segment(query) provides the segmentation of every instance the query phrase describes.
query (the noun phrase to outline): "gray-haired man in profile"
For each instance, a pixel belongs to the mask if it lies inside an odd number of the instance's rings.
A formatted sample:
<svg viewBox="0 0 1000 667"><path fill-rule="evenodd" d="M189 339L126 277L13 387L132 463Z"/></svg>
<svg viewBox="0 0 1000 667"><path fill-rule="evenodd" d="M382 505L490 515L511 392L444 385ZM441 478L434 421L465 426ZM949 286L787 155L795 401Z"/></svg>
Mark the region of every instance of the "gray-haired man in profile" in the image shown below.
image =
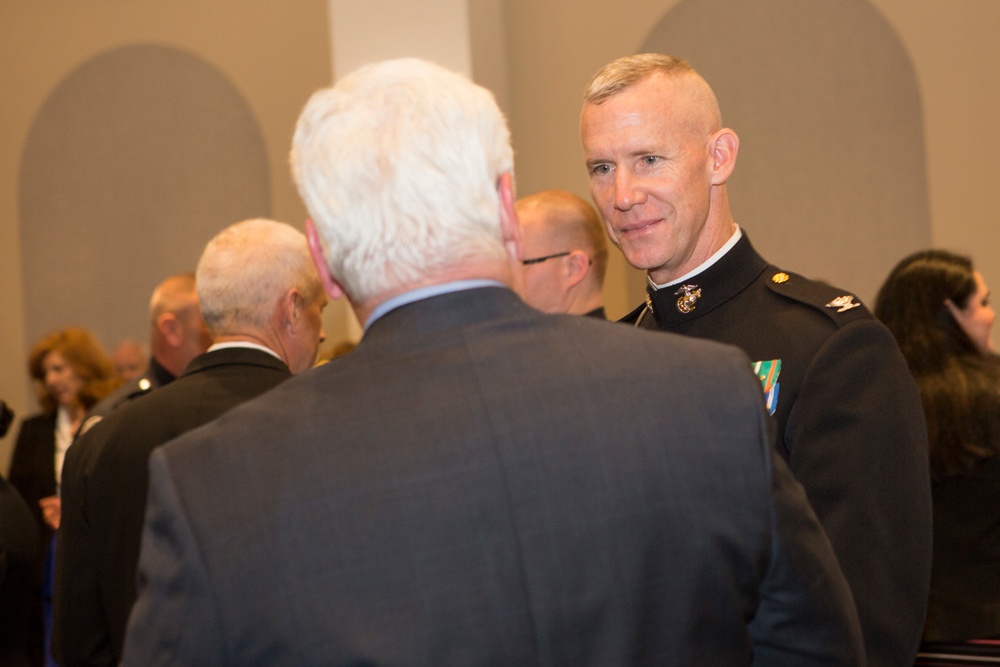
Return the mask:
<svg viewBox="0 0 1000 667"><path fill-rule="evenodd" d="M322 338L321 312L327 300L311 261L304 235L287 224L257 218L232 225L214 237L203 252L196 273L197 295L214 344L206 352L194 358L177 381L123 405L79 438L68 450L62 478L62 518L57 554L54 611L53 651L62 666L116 664L120 660L128 616L136 595L136 572L147 492L149 453L167 441L213 419L240 403L261 394L312 365ZM224 539L226 527L221 525L213 538ZM197 658L182 664L206 664Z"/></svg>

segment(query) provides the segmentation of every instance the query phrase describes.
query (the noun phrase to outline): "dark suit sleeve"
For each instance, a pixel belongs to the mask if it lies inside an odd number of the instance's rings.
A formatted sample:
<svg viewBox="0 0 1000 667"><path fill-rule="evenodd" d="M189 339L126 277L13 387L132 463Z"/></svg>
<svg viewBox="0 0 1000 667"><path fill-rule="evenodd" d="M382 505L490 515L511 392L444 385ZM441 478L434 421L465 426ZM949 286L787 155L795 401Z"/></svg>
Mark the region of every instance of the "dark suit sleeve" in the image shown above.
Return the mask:
<svg viewBox="0 0 1000 667"><path fill-rule="evenodd" d="M165 665L224 664L221 628L216 612L213 595L195 537L187 520L162 449L156 449L150 458L150 484L138 571L138 597L129 620L122 665L150 666Z"/></svg>
<svg viewBox="0 0 1000 667"><path fill-rule="evenodd" d="M917 388L889 331L874 320L858 320L843 327L828 340L812 360L786 428L785 441L789 449L792 472L807 490L811 503L831 541L855 599L871 666L912 664L924 623L931 559L931 508L926 429Z"/></svg>
<svg viewBox="0 0 1000 667"><path fill-rule="evenodd" d="M43 553L49 542L51 530L44 521L43 514L38 502L43 498L55 495L56 491L54 464L55 443L54 438L55 418L43 417L34 417L24 420L21 424L10 464L8 481L17 490L28 506L34 517L39 528L40 547Z"/></svg>
<svg viewBox="0 0 1000 667"><path fill-rule="evenodd" d="M810 507L801 486L795 481L784 462L776 454L773 458L772 490L773 496L771 558L760 592L760 603L749 630L754 646L754 666L760 667L864 665L864 650L860 626L850 590L841 572L829 542Z"/></svg>
<svg viewBox="0 0 1000 667"><path fill-rule="evenodd" d="M68 449L64 464L61 484L62 512L56 558L53 612L52 651L58 662L64 667L115 664L115 655L99 584L102 539L88 519L86 496L87 472L91 450L96 443L92 431L83 436Z"/></svg>

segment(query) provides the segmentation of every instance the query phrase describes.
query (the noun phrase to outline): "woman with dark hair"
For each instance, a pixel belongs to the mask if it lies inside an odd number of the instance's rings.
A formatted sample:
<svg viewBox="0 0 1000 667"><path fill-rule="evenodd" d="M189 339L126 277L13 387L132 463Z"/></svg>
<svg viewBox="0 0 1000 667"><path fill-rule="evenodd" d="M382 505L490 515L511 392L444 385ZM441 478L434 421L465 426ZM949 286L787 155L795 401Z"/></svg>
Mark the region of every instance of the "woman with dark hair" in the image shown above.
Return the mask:
<svg viewBox="0 0 1000 667"><path fill-rule="evenodd" d="M1000 362L993 353L989 334L995 317L986 283L968 258L939 250L926 250L907 257L894 268L877 295L875 313L892 331L916 380L922 400L928 428L933 503L934 549L930 592L924 642L945 642L1000 637L1000 456Z"/></svg>
<svg viewBox="0 0 1000 667"><path fill-rule="evenodd" d="M38 393L42 414L24 420L20 428L11 460L8 480L26 501L35 516L41 547L34 576L38 593L26 614L30 624L29 636L35 664L41 664L42 651L46 644L42 626L46 564L53 532L58 527L60 511L57 489L65 453L90 407L113 390L120 382L110 358L90 332L77 326L51 332L35 344L29 354L28 366L30 375L38 384Z"/></svg>

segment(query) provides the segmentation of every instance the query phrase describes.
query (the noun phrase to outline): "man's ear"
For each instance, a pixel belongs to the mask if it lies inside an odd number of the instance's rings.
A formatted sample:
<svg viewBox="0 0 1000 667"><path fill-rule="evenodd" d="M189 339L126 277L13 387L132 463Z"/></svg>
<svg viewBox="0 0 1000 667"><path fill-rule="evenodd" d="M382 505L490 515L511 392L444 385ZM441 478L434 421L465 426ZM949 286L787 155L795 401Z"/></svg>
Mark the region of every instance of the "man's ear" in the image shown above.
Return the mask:
<svg viewBox="0 0 1000 667"><path fill-rule="evenodd" d="M300 293L297 288L290 288L283 296L280 302L281 316L288 331L296 331L299 325L301 319L303 304Z"/></svg>
<svg viewBox="0 0 1000 667"><path fill-rule="evenodd" d="M156 326L162 338L172 347L178 347L183 343L184 339L182 328L182 324L176 314L168 312L159 315L156 320Z"/></svg>
<svg viewBox="0 0 1000 667"><path fill-rule="evenodd" d="M572 288L581 282L587 275L591 264L590 259L584 251L580 250L573 250L565 259L564 264L567 268L567 287Z"/></svg>
<svg viewBox="0 0 1000 667"><path fill-rule="evenodd" d="M712 161L712 185L721 185L726 182L734 170L739 147L739 139L735 132L728 128L723 128L711 136L709 144Z"/></svg>
<svg viewBox="0 0 1000 667"><path fill-rule="evenodd" d="M305 223L307 241L311 257L319 275L322 284L328 296L332 299L337 299L344 295L343 289L337 281L333 278L324 256L321 242L313 221L310 217Z"/></svg>
<svg viewBox="0 0 1000 667"><path fill-rule="evenodd" d="M507 172L500 176L497 183L501 229L503 241L509 257L518 263L524 259L524 255L521 230L516 211L513 181L511 173Z"/></svg>

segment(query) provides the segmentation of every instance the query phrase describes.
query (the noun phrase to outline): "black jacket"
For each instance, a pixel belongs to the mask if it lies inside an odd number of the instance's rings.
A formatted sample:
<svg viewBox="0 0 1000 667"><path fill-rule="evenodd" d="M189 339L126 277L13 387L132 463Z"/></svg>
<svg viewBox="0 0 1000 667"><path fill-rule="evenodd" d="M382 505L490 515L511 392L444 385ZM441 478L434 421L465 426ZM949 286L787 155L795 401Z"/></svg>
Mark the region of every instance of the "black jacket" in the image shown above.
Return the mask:
<svg viewBox="0 0 1000 667"><path fill-rule="evenodd" d="M152 450L177 436L214 419L239 403L263 393L292 375L282 361L260 350L232 348L205 353L195 358L176 381L122 405L79 438L67 452L62 481L62 520L57 551L53 630L53 653L63 666L103 664L118 664L128 616L135 597L135 580L148 483L147 461Z"/></svg>
<svg viewBox="0 0 1000 667"><path fill-rule="evenodd" d="M759 256L746 235L714 265L678 286L650 291L648 302L622 319L640 326L724 342L744 349L762 381L778 430L778 443L829 536L854 595L866 641L869 665L875 667L911 664L919 643L926 605L931 558L931 508L926 429L917 388L890 332L849 292L780 269ZM697 298L679 304L688 292Z"/></svg>

